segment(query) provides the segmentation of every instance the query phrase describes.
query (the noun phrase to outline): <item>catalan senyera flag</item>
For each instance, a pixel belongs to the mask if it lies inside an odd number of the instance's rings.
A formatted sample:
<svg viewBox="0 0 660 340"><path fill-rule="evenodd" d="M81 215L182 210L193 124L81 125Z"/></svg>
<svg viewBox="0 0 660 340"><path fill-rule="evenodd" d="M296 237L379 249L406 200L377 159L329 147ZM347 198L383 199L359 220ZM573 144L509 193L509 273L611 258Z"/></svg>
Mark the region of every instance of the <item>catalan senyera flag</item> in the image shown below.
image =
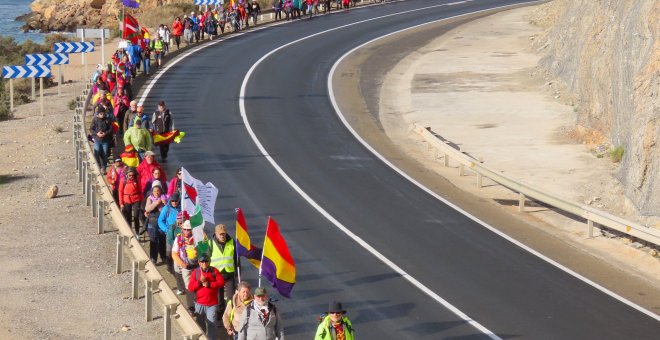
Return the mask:
<svg viewBox="0 0 660 340"><path fill-rule="evenodd" d="M154 145L160 145L169 144L173 142L178 143L180 143L181 139L186 134L176 129L162 134L155 134L153 135Z"/></svg>
<svg viewBox="0 0 660 340"><path fill-rule="evenodd" d="M134 8L139 8L140 4L140 0L123 0L123 4L125 7Z"/></svg>
<svg viewBox="0 0 660 340"><path fill-rule="evenodd" d="M242 211L240 208L236 208L236 252L239 257L242 256L248 259L256 268L260 268L262 253L262 249L259 248L252 244L248 232L248 228Z"/></svg>
<svg viewBox="0 0 660 340"><path fill-rule="evenodd" d="M295 264L291 256L287 245L279 230L279 228L275 220L269 217L267 226L266 235L263 248L263 256L261 266L261 275L271 281L273 285L282 296L289 298L291 297L291 291L296 281L296 275Z"/></svg>
<svg viewBox="0 0 660 340"><path fill-rule="evenodd" d="M120 155L120 157L125 165L131 167L137 167L139 164L139 159L137 155L137 153L134 149L132 145L129 145L125 147L125 152Z"/></svg>

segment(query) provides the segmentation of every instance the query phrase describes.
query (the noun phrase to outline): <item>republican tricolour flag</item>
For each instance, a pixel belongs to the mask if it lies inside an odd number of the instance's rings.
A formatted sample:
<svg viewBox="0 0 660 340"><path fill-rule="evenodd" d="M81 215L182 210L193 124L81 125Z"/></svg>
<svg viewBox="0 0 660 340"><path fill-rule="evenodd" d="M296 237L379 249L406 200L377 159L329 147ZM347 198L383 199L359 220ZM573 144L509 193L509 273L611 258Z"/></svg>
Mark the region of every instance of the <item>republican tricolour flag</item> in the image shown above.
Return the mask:
<svg viewBox="0 0 660 340"><path fill-rule="evenodd" d="M266 232L263 249L263 253L260 270L260 275L268 279L282 296L289 298L291 297L291 291L296 281L296 275L295 264L289 252L288 246L281 234L278 226L275 220L269 217Z"/></svg>
<svg viewBox="0 0 660 340"><path fill-rule="evenodd" d="M236 252L239 257L242 256L248 259L256 268L260 268L262 254L262 250L251 243L251 240L248 231L248 227L245 220L242 210L240 208L236 208Z"/></svg>
<svg viewBox="0 0 660 340"><path fill-rule="evenodd" d="M140 0L123 0L123 4L125 7L134 8L139 8L140 4Z"/></svg>

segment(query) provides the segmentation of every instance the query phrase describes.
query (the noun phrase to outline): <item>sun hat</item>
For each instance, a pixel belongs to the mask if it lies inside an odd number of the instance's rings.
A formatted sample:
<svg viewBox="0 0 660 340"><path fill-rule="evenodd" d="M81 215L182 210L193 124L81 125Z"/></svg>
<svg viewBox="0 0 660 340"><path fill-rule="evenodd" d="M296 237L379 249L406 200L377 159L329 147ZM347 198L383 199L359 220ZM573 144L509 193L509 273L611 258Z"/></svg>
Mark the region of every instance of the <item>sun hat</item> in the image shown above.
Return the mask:
<svg viewBox="0 0 660 340"><path fill-rule="evenodd" d="M341 302L335 301L331 302L330 301L327 312L330 313L346 313L346 310L344 310L342 305Z"/></svg>

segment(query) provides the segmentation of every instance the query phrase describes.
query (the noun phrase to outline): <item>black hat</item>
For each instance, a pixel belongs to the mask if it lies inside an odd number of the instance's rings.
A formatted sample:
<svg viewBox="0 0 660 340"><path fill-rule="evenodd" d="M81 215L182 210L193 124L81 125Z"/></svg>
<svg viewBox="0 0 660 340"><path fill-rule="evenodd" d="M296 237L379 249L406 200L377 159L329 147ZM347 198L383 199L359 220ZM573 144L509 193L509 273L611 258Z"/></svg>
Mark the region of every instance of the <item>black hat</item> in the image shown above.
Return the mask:
<svg viewBox="0 0 660 340"><path fill-rule="evenodd" d="M173 201L180 201L180 196L179 192L175 192L171 195L170 200Z"/></svg>
<svg viewBox="0 0 660 340"><path fill-rule="evenodd" d="M209 262L209 260L210 260L208 255L204 253L204 254L199 255L198 260L200 262Z"/></svg>
<svg viewBox="0 0 660 340"><path fill-rule="evenodd" d="M346 310L344 310L342 305L341 302L335 301L334 301L330 303L329 304L327 312L330 313L346 313Z"/></svg>

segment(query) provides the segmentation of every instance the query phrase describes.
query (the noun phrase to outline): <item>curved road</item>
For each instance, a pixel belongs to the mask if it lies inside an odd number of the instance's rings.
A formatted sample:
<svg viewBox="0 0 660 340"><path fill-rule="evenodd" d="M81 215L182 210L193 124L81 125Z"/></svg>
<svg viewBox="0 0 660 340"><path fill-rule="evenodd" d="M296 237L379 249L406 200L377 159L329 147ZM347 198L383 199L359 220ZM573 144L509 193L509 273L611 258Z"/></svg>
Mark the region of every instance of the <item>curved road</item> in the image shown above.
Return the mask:
<svg viewBox="0 0 660 340"><path fill-rule="evenodd" d="M444 18L510 4L517 1L468 1L412 0L334 14L258 30L205 47L168 68L151 89L143 104L150 109L163 98L175 115L176 127L188 133L184 144L174 145L169 165L184 165L195 177L215 183L220 189L215 220L234 226L234 206L243 208L254 243L260 244L268 215L278 221L297 265L298 281L293 291L293 299L278 301L288 338L310 339L316 327L316 318L333 298L345 303L360 339L487 338L484 328L501 338L584 339L656 338L660 331L659 322L542 260L492 232L423 191L382 162L353 137L339 119L328 96L327 77L334 62L353 47L393 31ZM272 54L254 69L245 88L245 109L251 128L270 156L306 194L328 213L419 282L484 327L480 330L442 305L356 243L301 197L274 169L252 140L241 116L238 97L246 73L263 55L291 41L350 23L351 25L293 44ZM255 282L256 269L244 266L244 276Z"/></svg>

